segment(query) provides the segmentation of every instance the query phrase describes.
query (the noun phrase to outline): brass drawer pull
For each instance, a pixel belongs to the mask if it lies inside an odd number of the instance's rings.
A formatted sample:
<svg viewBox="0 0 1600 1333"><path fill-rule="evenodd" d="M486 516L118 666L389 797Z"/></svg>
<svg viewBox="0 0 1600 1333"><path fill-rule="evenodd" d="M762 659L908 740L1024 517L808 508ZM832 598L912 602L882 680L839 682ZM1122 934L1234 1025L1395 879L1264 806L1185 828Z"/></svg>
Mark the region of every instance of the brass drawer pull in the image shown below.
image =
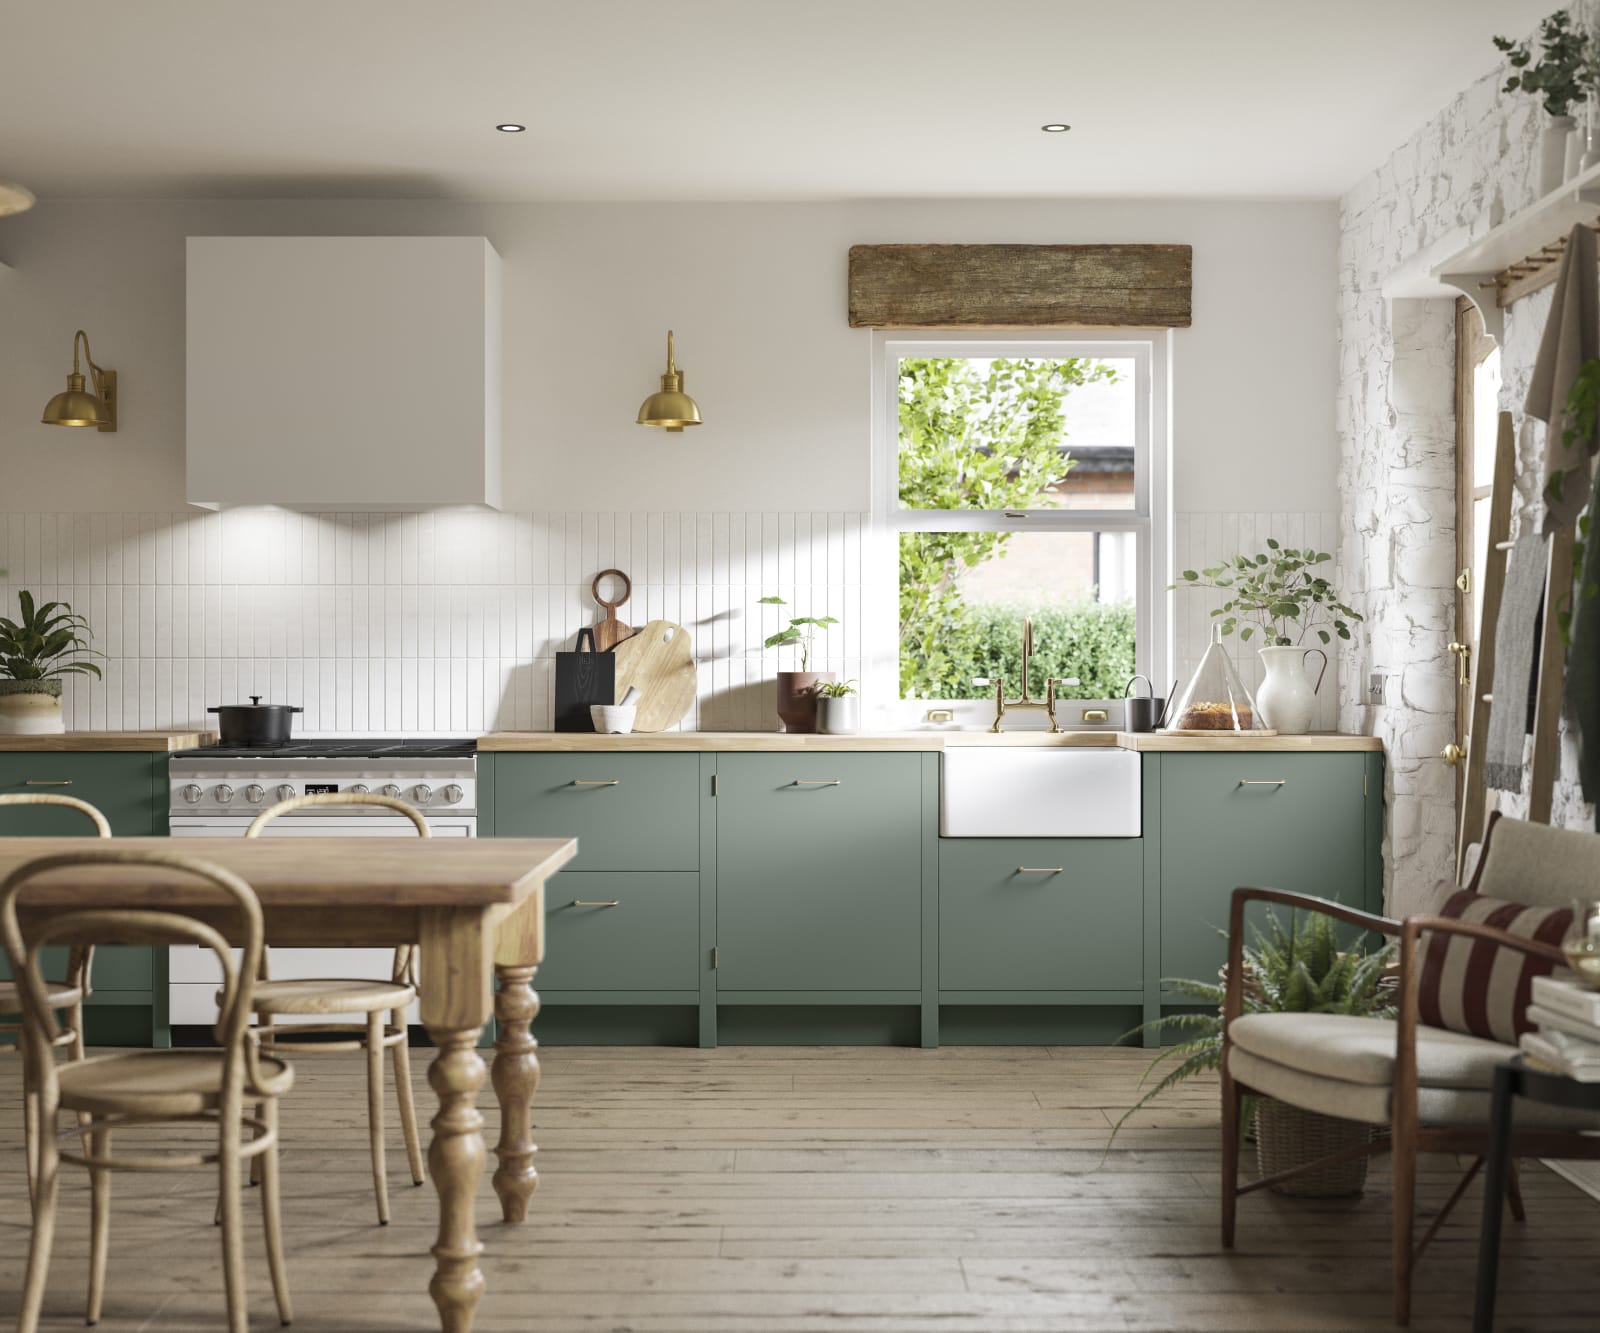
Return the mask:
<svg viewBox="0 0 1600 1333"><path fill-rule="evenodd" d="M71 779L48 780L34 779L26 779L23 785L28 786L69 786L74 784Z"/></svg>
<svg viewBox="0 0 1600 1333"><path fill-rule="evenodd" d="M576 907L614 907L620 905L620 900L595 901L581 900L574 900L572 905Z"/></svg>
<svg viewBox="0 0 1600 1333"><path fill-rule="evenodd" d="M1242 787L1257 785L1276 787L1281 787L1287 784L1287 779L1265 780L1260 780L1240 779L1238 785Z"/></svg>
<svg viewBox="0 0 1600 1333"><path fill-rule="evenodd" d="M1048 874L1053 875L1063 873L1065 867L1033 867L1019 866L1016 870L1016 874Z"/></svg>
<svg viewBox="0 0 1600 1333"><path fill-rule="evenodd" d="M841 785L842 780L808 780L796 779L793 785L798 786L836 786Z"/></svg>
<svg viewBox="0 0 1600 1333"><path fill-rule="evenodd" d="M1108 709L1085 709L1082 714L1083 723L1104 723L1108 721Z"/></svg>
<svg viewBox="0 0 1600 1333"><path fill-rule="evenodd" d="M577 786L618 786L621 780L592 780L574 779L572 785Z"/></svg>

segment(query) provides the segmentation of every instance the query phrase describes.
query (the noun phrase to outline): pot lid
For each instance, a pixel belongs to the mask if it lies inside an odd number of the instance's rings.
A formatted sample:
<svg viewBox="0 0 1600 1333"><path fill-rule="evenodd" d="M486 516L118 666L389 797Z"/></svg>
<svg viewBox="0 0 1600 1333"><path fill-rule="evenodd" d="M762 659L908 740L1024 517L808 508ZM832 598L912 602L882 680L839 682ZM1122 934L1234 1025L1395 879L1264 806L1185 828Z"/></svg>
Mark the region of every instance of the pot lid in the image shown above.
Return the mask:
<svg viewBox="0 0 1600 1333"><path fill-rule="evenodd" d="M303 707L278 704L270 704L262 705L261 700L262 696L251 695L251 704L238 704L211 706L205 711L209 713L219 713L225 709L246 711L303 713Z"/></svg>

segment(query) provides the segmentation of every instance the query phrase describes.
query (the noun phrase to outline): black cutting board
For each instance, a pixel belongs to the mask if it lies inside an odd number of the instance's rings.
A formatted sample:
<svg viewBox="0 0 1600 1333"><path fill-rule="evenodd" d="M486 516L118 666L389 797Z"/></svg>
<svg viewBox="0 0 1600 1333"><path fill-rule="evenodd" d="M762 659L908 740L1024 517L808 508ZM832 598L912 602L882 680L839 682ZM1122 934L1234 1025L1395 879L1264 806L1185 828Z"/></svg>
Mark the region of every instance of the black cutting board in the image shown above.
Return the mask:
<svg viewBox="0 0 1600 1333"><path fill-rule="evenodd" d="M595 704L611 705L615 700L615 659L612 654L596 651L593 627L584 627L577 632L577 651L559 651L556 655L554 730L562 732L594 732L594 727L590 707Z"/></svg>

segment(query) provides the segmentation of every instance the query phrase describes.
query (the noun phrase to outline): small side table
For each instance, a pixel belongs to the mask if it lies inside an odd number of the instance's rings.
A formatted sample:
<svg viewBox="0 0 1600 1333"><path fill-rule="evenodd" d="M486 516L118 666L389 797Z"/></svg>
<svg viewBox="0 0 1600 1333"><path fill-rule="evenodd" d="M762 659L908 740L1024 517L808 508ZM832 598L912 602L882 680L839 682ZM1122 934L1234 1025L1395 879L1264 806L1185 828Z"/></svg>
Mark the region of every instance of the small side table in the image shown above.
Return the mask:
<svg viewBox="0 0 1600 1333"><path fill-rule="evenodd" d="M1490 1135L1484 1174L1484 1195L1473 1327L1473 1333L1493 1333L1501 1230L1512 1140L1514 1099L1519 1096L1543 1104L1595 1111L1600 1109L1600 1083L1585 1083L1528 1066L1520 1055L1497 1067L1491 1097Z"/></svg>

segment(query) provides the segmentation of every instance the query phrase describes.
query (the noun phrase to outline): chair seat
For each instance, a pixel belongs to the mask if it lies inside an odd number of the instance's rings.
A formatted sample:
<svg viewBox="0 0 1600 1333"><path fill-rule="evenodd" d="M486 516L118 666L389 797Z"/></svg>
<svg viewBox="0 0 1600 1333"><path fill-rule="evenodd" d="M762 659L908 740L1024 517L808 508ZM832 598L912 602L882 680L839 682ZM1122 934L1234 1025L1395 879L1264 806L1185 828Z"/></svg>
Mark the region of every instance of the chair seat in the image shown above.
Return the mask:
<svg viewBox="0 0 1600 1333"><path fill-rule="evenodd" d="M1230 1025L1229 1073L1245 1087L1308 1110L1376 1125L1389 1124L1398 1023L1390 1020L1332 1014L1272 1013L1243 1015ZM1431 1126L1482 1126L1488 1121L1490 1092L1496 1067L1518 1054L1516 1047L1444 1029L1418 1026L1416 1038L1419 1122ZM1600 1115L1525 1102L1517 1105L1516 1122L1529 1128L1600 1129Z"/></svg>
<svg viewBox="0 0 1600 1333"><path fill-rule="evenodd" d="M64 983L45 981L44 986L52 1007L66 1008L81 1002L85 998L81 989ZM0 985L0 1013L15 1013L20 1011L20 996L15 982L3 981Z"/></svg>
<svg viewBox="0 0 1600 1333"><path fill-rule="evenodd" d="M369 1013L404 1008L416 999L416 989L404 983L366 979L315 979L257 981L254 990L253 1008L258 1015L321 1015L355 1012Z"/></svg>
<svg viewBox="0 0 1600 1333"><path fill-rule="evenodd" d="M226 1057L222 1051L181 1049L175 1050L145 1050L94 1058L57 1067L62 1107L94 1114L124 1114L158 1116L189 1115L215 1110L219 1104ZM261 1095L281 1098L293 1085L293 1068L287 1062L263 1055L258 1062L262 1080Z"/></svg>

